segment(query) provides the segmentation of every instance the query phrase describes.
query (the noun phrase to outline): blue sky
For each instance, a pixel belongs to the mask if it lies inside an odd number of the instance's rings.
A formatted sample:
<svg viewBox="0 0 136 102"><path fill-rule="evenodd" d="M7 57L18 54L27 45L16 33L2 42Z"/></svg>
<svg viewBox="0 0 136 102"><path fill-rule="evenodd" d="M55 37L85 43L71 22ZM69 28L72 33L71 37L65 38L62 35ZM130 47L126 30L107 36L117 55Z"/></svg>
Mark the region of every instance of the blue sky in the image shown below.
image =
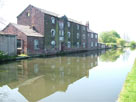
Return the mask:
<svg viewBox="0 0 136 102"><path fill-rule="evenodd" d="M85 24L86 20L90 22L90 29L91 29L96 32L99 33L104 31L115 30L119 33L120 33L123 38L124 36L124 34L129 36L130 40L135 40L135 36L136 32L135 27L136 29L136 0L0 0L0 1L4 1L0 4L0 18L5 20L1 22L8 24L9 22L16 23L16 17L30 4L43 9L57 13L61 15L65 15L64 14L70 18L80 21ZM0 24L0 28L2 28L6 25Z"/></svg>

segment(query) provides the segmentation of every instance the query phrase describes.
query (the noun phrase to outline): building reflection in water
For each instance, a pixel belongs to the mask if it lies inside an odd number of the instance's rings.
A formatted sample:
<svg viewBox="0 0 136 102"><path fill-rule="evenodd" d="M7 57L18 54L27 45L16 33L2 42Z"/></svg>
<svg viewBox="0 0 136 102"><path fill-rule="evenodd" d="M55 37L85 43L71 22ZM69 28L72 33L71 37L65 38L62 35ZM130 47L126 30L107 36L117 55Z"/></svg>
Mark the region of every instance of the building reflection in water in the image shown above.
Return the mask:
<svg viewBox="0 0 136 102"><path fill-rule="evenodd" d="M12 63L1 65L0 66L0 86L1 91L4 85L8 86L11 90L16 89L18 89L17 94L19 93L26 99L31 102L34 102L44 98L58 91L65 92L70 84L71 84L84 77L89 77L89 70L94 67L98 65L98 56L99 54L104 52L89 52L85 53L73 54L69 55L60 57L44 58L36 58L34 59L24 60Z"/></svg>

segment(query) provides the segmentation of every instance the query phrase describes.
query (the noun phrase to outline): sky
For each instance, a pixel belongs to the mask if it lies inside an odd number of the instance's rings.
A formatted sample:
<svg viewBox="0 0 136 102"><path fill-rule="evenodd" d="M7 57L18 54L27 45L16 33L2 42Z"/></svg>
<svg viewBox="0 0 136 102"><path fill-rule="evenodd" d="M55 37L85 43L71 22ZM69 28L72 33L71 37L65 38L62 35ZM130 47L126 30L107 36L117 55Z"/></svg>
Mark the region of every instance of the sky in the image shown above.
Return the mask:
<svg viewBox="0 0 136 102"><path fill-rule="evenodd" d="M29 4L33 4L31 5L50 11L54 12L60 15L65 15L70 18L74 19L83 23L84 24L87 22L85 21L89 21L90 25L90 29L91 29L95 32L100 33L104 31L108 31L113 30L117 31L121 36L123 38L128 36L130 40L134 40L136 41L135 37L136 31L136 0L0 0L0 19L2 19L2 20L0 24L0 29L1 29L7 25L1 24L3 23L8 24L9 22L14 23L16 23L16 18Z"/></svg>

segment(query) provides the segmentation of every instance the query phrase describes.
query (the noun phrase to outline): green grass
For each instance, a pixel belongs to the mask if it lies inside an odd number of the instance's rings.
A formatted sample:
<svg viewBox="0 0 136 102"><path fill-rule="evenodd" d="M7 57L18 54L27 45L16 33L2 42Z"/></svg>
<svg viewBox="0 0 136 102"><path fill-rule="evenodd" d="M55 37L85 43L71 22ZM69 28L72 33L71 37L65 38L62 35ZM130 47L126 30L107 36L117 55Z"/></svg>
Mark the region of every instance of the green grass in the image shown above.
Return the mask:
<svg viewBox="0 0 136 102"><path fill-rule="evenodd" d="M132 68L131 72L129 72L125 82L122 90L119 97L118 102L136 102L136 59L135 62Z"/></svg>

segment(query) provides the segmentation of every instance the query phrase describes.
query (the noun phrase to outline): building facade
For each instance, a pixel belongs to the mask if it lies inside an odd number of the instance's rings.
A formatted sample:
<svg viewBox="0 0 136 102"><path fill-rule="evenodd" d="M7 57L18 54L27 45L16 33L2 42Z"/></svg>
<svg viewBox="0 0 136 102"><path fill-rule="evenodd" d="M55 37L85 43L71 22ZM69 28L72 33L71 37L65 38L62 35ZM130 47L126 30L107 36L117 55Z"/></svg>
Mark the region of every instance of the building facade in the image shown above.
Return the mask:
<svg viewBox="0 0 136 102"><path fill-rule="evenodd" d="M89 29L89 24L83 25L83 24L79 22L69 18L66 16L65 15L60 17L59 15L42 9L29 5L22 13L17 16L17 24L9 24L3 31L7 33L13 33L17 35L18 42L21 41L22 45L21 53L30 54L55 54L61 52L71 52L76 51L93 50L97 49L98 41L98 34L94 32ZM38 49L34 49L35 44L33 43L36 43L36 46L42 46ZM37 33L36 36L32 33L34 32ZM36 40L38 41L34 41L34 39ZM22 30L23 28L23 32Z"/></svg>

